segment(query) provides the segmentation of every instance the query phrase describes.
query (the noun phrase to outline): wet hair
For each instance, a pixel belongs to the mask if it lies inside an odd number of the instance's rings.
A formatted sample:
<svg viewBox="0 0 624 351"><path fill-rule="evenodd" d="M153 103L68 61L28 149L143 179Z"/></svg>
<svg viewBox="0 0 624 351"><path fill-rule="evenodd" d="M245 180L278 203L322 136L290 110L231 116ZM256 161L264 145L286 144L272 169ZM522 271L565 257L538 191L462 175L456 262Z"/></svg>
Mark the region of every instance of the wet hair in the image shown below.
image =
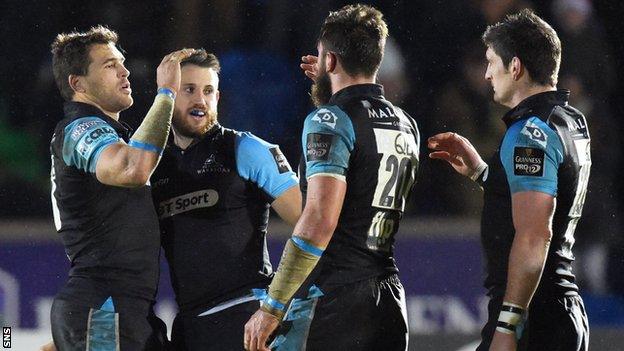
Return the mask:
<svg viewBox="0 0 624 351"><path fill-rule="evenodd" d="M538 84L556 86L561 58L561 43L555 31L551 26L529 9L525 9L518 13L506 16L504 20L493 25L488 26L482 37L483 42L501 57L503 63L507 68L513 57L518 57L528 72L532 80Z"/></svg>
<svg viewBox="0 0 624 351"><path fill-rule="evenodd" d="M69 75L75 75L84 76L88 74L88 68L91 63L89 53L91 46L95 44L107 44L112 43L116 45L118 41L118 36L116 32L102 25L98 25L85 32L79 32L75 31L68 33L62 33L57 35L51 46L51 51L53 55L53 74L61 95L65 100L71 101L75 93L69 84L68 79Z"/></svg>
<svg viewBox="0 0 624 351"><path fill-rule="evenodd" d="M340 10L331 12L325 20L321 28L318 40L323 46L325 50L334 52L347 74L352 76L359 75L371 76L377 73L383 56L386 38L388 34L388 29L381 12L372 6L358 4L344 6Z"/></svg>

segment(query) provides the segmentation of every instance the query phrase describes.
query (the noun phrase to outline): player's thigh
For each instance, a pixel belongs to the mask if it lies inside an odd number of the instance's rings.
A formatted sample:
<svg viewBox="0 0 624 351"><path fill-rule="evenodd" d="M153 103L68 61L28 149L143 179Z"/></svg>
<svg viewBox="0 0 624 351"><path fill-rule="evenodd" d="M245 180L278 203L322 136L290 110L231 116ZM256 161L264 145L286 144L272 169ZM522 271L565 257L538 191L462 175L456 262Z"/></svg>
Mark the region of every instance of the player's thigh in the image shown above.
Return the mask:
<svg viewBox="0 0 624 351"><path fill-rule="evenodd" d="M378 322L377 336L375 339L376 345L375 350L381 350L404 351L407 349L409 334L408 330L406 304L404 288L396 275L393 275L379 282L378 283L379 294L377 307L378 315L376 319Z"/></svg>
<svg viewBox="0 0 624 351"><path fill-rule="evenodd" d="M334 292L320 298L314 312L306 345L308 351L336 349L361 350L377 350L382 344L384 350L405 350L407 341L407 324L403 317L399 287L390 288L378 279L372 279L347 285Z"/></svg>
<svg viewBox="0 0 624 351"><path fill-rule="evenodd" d="M51 313L51 319L52 337L58 351L75 350L85 351L86 347L86 336L89 314L89 307L78 305L69 301L59 299L55 299L52 306Z"/></svg>
<svg viewBox="0 0 624 351"><path fill-rule="evenodd" d="M573 296L556 299L552 299L548 301L540 301L536 304L532 304L527 323L527 337L525 350L546 351L584 351L588 349L589 333L587 318L582 300L579 296Z"/></svg>
<svg viewBox="0 0 624 351"><path fill-rule="evenodd" d="M210 315L201 317L193 316L177 316L173 328L172 343L177 351L239 350L243 350L244 326L245 324L259 307L258 301L252 301L246 303L240 304Z"/></svg>

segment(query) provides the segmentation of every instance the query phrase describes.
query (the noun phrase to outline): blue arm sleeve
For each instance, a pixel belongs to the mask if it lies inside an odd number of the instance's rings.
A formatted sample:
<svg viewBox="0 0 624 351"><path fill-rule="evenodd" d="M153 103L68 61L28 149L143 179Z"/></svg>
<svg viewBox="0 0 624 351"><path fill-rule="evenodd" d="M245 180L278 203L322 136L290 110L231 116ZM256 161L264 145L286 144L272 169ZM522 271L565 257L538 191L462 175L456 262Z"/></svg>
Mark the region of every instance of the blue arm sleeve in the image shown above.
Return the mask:
<svg viewBox="0 0 624 351"><path fill-rule="evenodd" d="M236 142L236 156L237 170L240 176L245 179L254 182L260 188L273 198L277 198L285 191L291 187L298 185L298 179L284 156L277 145L270 144L252 134L247 132L237 134Z"/></svg>
<svg viewBox="0 0 624 351"><path fill-rule="evenodd" d="M345 176L349 165L350 156L355 144L355 134L352 122L348 115L336 106L325 106L313 112L306 118L302 135L302 144L305 155L306 167L306 177L310 177L316 174L323 173L334 174L340 176Z"/></svg>
<svg viewBox="0 0 624 351"><path fill-rule="evenodd" d="M76 120L66 126L64 130L63 152L63 160L69 166L73 166L86 172L95 173L98 158L106 146L118 142L120 139L117 133L112 126L100 118L96 117L84 117Z"/></svg>
<svg viewBox="0 0 624 351"><path fill-rule="evenodd" d="M511 193L526 191L537 191L556 196L558 181L557 175L559 166L563 161L564 149L558 135L545 123L535 116L525 120L521 120L512 125L508 130L501 145L500 156L508 181Z"/></svg>

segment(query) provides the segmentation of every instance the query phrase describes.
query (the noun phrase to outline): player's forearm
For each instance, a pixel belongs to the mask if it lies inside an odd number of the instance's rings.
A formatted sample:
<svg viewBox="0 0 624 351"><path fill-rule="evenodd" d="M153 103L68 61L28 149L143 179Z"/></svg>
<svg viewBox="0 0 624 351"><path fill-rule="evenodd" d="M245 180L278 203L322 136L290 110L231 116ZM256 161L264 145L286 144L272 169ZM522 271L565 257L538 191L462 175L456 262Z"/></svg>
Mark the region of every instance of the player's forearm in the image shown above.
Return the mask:
<svg viewBox="0 0 624 351"><path fill-rule="evenodd" d="M139 127L130 140L129 145L133 147L153 152L160 155L164 149L170 130L174 105L175 93L169 89L165 88L159 88L153 104Z"/></svg>
<svg viewBox="0 0 624 351"><path fill-rule="evenodd" d="M527 233L517 232L515 236L509 256L507 284L504 301L518 305L525 309L527 308L538 285L543 271L550 243L550 232L546 227L543 233Z"/></svg>
<svg viewBox="0 0 624 351"><path fill-rule="evenodd" d="M331 238L337 222L329 220L318 211L311 211L307 209L299 221L292 237L286 244L277 272L268 290L268 296L262 305L262 309L278 317L282 318L288 303L296 292L306 280L317 264Z"/></svg>
<svg viewBox="0 0 624 351"><path fill-rule="evenodd" d="M290 225L295 226L301 216L302 212L302 196L298 186L295 185L287 190L274 201L271 205L280 217Z"/></svg>
<svg viewBox="0 0 624 351"><path fill-rule="evenodd" d="M296 235L295 235L287 242L276 274L268 289L267 297L262 303L261 308L265 311L271 313L279 319L283 318L289 302L297 291L307 279L309 275L316 266L325 248L316 246Z"/></svg>
<svg viewBox="0 0 624 351"><path fill-rule="evenodd" d="M159 155L155 153L131 147L121 142L119 142L107 147L102 153L96 167L96 176L98 180L104 184L123 187L137 187L144 186L147 182L157 164L159 159Z"/></svg>

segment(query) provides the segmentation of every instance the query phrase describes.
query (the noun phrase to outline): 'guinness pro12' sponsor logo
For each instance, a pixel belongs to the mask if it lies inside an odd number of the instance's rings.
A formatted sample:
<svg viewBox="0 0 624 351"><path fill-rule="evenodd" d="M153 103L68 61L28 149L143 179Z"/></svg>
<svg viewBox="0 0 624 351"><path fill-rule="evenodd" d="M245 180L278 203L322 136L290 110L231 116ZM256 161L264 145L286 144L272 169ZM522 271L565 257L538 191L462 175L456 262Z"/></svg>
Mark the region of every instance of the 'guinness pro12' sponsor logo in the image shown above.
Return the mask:
<svg viewBox="0 0 624 351"><path fill-rule="evenodd" d="M329 134L313 133L307 134L306 147L306 161L326 160L328 159L333 140L333 136Z"/></svg>
<svg viewBox="0 0 624 351"><path fill-rule="evenodd" d="M214 206L218 201L219 197L218 192L212 189L205 189L186 194L167 200L160 202L158 210L158 215L160 219L170 217L185 212L196 209L210 207Z"/></svg>
<svg viewBox="0 0 624 351"><path fill-rule="evenodd" d="M543 176L544 160L544 151L536 148L522 147L516 147L514 150L514 174L524 176Z"/></svg>

